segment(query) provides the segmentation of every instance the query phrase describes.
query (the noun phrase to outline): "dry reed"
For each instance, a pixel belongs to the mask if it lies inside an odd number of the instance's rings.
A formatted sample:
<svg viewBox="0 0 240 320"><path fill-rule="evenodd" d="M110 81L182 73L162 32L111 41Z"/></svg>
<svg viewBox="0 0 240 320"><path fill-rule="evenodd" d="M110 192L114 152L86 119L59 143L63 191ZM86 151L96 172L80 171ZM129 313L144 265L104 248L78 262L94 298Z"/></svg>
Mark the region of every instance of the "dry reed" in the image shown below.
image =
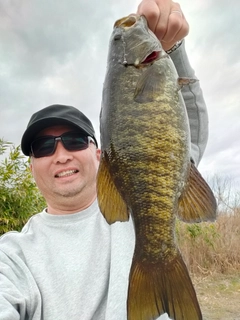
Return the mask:
<svg viewBox="0 0 240 320"><path fill-rule="evenodd" d="M240 271L240 209L238 208L234 210L234 214L230 215L223 214L219 215L215 223L185 224L181 222L178 222L176 230L180 249L190 272L196 275L203 274L221 273L224 274Z"/></svg>

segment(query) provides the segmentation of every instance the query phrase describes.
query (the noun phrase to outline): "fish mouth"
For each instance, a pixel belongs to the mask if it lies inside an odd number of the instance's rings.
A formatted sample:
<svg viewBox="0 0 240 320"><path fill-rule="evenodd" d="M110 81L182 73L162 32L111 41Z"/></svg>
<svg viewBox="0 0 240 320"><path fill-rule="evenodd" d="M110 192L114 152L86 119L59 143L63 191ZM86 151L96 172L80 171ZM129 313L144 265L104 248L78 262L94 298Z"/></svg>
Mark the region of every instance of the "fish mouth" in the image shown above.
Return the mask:
<svg viewBox="0 0 240 320"><path fill-rule="evenodd" d="M156 50L150 51L149 49L148 54L141 58L137 58L134 62L132 60L131 62L127 61L126 55L124 53L124 58L123 65L127 67L128 66L133 66L137 68L143 68L154 63L154 62L162 57L162 51L158 50ZM135 14L130 14L129 16L125 17L122 18L116 21L114 25L114 28L118 28L123 29L126 31L131 28L133 28L136 24L141 18L143 21L144 26L145 24L146 29L148 29L147 25L147 21L145 17ZM119 33L115 35L115 40L119 40L124 36L120 33ZM152 31L148 30L149 34L150 33Z"/></svg>
<svg viewBox="0 0 240 320"><path fill-rule="evenodd" d="M135 25L135 24L140 18L140 16L135 14L130 14L129 16L122 18L116 21L114 25L114 28L120 27L125 29L130 28Z"/></svg>

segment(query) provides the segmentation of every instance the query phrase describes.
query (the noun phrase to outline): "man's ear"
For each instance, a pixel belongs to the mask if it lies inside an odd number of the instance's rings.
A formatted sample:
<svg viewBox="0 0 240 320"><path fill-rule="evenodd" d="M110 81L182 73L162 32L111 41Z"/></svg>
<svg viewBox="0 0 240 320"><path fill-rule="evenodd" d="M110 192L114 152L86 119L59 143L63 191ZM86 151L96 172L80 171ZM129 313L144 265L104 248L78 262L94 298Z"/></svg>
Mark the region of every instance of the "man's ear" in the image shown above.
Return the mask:
<svg viewBox="0 0 240 320"><path fill-rule="evenodd" d="M98 162L99 160L100 162L101 153L101 149L97 149L96 152Z"/></svg>
<svg viewBox="0 0 240 320"><path fill-rule="evenodd" d="M33 176L33 170L32 159L30 156L29 161L29 167L32 174Z"/></svg>

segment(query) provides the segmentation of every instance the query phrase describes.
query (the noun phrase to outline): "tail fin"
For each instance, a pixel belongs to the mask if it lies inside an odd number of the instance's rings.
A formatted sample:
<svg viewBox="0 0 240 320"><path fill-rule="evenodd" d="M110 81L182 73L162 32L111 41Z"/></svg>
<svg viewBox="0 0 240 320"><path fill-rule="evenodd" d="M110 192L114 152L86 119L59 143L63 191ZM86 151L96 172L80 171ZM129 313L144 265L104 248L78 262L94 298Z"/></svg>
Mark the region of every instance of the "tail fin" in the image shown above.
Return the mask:
<svg viewBox="0 0 240 320"><path fill-rule="evenodd" d="M127 305L128 313L128 320L152 320L156 319L162 314L167 313L171 319L178 320L202 320L202 314L197 299L196 294L189 275L185 264L180 254L170 263L165 265L163 262L156 264L152 264L144 262L140 262L135 258L133 259L133 263L131 268L128 295L128 301Z"/></svg>

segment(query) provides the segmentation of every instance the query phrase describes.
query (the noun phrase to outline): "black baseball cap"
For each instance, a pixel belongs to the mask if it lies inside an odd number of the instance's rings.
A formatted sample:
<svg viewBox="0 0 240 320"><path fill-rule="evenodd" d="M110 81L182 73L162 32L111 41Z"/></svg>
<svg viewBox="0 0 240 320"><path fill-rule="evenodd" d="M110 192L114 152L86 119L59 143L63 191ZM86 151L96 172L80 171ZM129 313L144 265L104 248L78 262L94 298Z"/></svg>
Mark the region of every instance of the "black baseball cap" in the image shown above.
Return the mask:
<svg viewBox="0 0 240 320"><path fill-rule="evenodd" d="M26 156L30 156L30 150L31 144L39 132L44 129L56 125L72 125L74 126L93 138L97 146L97 141L94 129L90 120L80 111L75 107L57 104L54 104L40 110L32 115L25 131L22 137L21 144L22 151Z"/></svg>

